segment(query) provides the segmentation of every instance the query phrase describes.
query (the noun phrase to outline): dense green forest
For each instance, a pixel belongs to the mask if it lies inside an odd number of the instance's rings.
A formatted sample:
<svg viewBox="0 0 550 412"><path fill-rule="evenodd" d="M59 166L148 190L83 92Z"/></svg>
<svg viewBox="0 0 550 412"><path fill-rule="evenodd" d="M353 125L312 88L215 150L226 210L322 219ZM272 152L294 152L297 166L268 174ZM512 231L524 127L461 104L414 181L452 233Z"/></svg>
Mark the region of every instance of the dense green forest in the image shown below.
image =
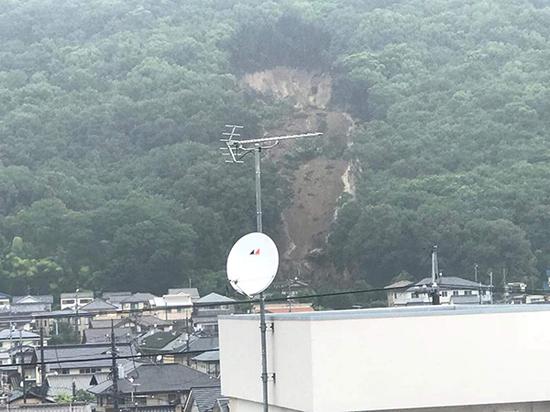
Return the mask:
<svg viewBox="0 0 550 412"><path fill-rule="evenodd" d="M349 285L358 282L381 286L403 271L419 278L428 272L430 245L439 243L442 268L446 274L470 277L476 262L483 274L505 268L510 279L527 279L533 287L550 265L550 3L544 0L294 0L261 2L250 0L5 0L0 3L0 287L8 293L55 293L76 288L164 291L168 287L191 284L207 289L225 290L224 263L229 247L240 236L254 228L253 165L227 166L219 156L217 141L226 122L244 124L250 137L284 121L292 109L289 104L255 95L239 85L242 74L281 65L330 74L333 80L332 105L354 116L353 145L339 151L327 145L325 154L351 160L358 190L354 199L344 198L324 253L335 279L345 275ZM268 233L277 233L281 213L291 196L287 177L274 163L264 162L265 227Z"/></svg>

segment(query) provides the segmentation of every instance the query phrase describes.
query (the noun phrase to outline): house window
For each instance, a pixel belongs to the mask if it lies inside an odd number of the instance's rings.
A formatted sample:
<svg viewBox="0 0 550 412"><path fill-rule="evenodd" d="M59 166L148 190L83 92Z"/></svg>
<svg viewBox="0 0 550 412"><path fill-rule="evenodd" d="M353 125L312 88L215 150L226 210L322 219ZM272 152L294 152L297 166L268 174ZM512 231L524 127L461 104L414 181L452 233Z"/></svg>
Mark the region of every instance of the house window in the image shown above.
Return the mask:
<svg viewBox="0 0 550 412"><path fill-rule="evenodd" d="M418 298L419 296L420 295L416 292L413 292L411 295L412 298Z"/></svg>
<svg viewBox="0 0 550 412"><path fill-rule="evenodd" d="M394 292L393 296L395 300L396 298L397 300L398 294Z"/></svg>
<svg viewBox="0 0 550 412"><path fill-rule="evenodd" d="M471 290L467 290L463 293L466 295L472 295L472 291Z"/></svg>
<svg viewBox="0 0 550 412"><path fill-rule="evenodd" d="M66 375L68 375L70 373L70 369L64 369L66 368L62 369L61 370L61 374Z"/></svg>
<svg viewBox="0 0 550 412"><path fill-rule="evenodd" d="M448 295L447 291L441 291L441 297L447 297Z"/></svg>
<svg viewBox="0 0 550 412"><path fill-rule="evenodd" d="M458 296L459 295L459 291L455 290L452 292L453 296Z"/></svg>
<svg viewBox="0 0 550 412"><path fill-rule="evenodd" d="M63 299L63 304L74 304L75 302L75 300L73 299L65 299L64 301Z"/></svg>

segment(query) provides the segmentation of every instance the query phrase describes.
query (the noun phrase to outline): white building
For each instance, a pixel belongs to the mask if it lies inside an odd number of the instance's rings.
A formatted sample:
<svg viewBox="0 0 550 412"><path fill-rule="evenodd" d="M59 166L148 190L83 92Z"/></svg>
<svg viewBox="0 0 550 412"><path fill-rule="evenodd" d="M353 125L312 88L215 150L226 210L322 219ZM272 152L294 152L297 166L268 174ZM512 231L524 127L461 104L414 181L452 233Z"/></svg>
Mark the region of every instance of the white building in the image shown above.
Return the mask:
<svg viewBox="0 0 550 412"><path fill-rule="evenodd" d="M492 292L490 286L457 277L451 277L441 276L437 278L440 300L440 304L487 304L492 303ZM388 306L394 306L423 305L430 305L432 302L431 290L432 282L432 277L427 277L415 283L406 281L400 281L390 285L386 286L388 293Z"/></svg>
<svg viewBox="0 0 550 412"><path fill-rule="evenodd" d="M77 306L79 308L90 303L94 300L93 292L87 291L78 291L80 292L61 293L60 298L60 306L61 310L70 309L76 310Z"/></svg>
<svg viewBox="0 0 550 412"><path fill-rule="evenodd" d="M268 329L268 371L270 375L269 388L270 412L306 411L325 412L352 411L450 411L457 412L550 411L550 386L545 374L550 368L550 329L544 326L550 323L550 305L490 305L460 306L431 306L266 315L267 322L274 327ZM234 315L220 318L220 350L222 395L229 398L231 412L262 411L259 315Z"/></svg>

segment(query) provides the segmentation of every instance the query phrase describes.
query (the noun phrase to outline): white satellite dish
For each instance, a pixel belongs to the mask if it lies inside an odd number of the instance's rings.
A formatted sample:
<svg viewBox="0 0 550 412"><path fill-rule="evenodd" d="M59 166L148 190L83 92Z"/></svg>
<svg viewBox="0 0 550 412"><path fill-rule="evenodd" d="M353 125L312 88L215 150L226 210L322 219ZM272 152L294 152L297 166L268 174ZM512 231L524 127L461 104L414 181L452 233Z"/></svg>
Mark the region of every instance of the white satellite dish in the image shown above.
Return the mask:
<svg viewBox="0 0 550 412"><path fill-rule="evenodd" d="M227 275L230 283L235 290L240 293L251 297L262 292L271 284L277 273L279 262L279 255L276 245L270 237L262 233L254 232L241 237L232 248L227 259Z"/></svg>

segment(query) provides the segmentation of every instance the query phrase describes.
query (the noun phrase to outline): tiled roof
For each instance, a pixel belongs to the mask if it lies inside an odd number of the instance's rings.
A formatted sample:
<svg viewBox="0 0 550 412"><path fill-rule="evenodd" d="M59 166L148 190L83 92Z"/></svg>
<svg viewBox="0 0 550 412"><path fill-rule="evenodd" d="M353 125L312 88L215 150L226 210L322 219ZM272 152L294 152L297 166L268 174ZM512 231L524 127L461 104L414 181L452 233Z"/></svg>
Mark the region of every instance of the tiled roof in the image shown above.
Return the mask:
<svg viewBox="0 0 550 412"><path fill-rule="evenodd" d="M118 308L102 299L98 298L96 298L91 302L81 307L82 310L89 311L114 310Z"/></svg>
<svg viewBox="0 0 550 412"><path fill-rule="evenodd" d="M212 351L204 352L194 357L193 356L192 360L200 362L219 362L220 358L219 357L219 350L216 350Z"/></svg>
<svg viewBox="0 0 550 412"><path fill-rule="evenodd" d="M84 338L86 343L105 343L110 342L111 332L111 328L93 328L84 330ZM114 328L115 340L118 343L125 343L129 342L132 338L130 329L126 328Z"/></svg>
<svg viewBox="0 0 550 412"><path fill-rule="evenodd" d="M23 339L39 339L40 337L39 335L34 333L23 330L10 330L9 328L0 331L0 339L4 340L5 339L10 339L10 335L12 339L19 339L20 337Z"/></svg>
<svg viewBox="0 0 550 412"><path fill-rule="evenodd" d="M53 304L53 296L51 295L27 295L25 296L13 296L12 299L12 304L34 303L38 303Z"/></svg>
<svg viewBox="0 0 550 412"><path fill-rule="evenodd" d="M235 302L235 300L231 298L218 294L213 292L201 298L196 301L198 303L209 303L228 302Z"/></svg>
<svg viewBox="0 0 550 412"><path fill-rule="evenodd" d="M44 356L46 362L54 362L49 365L49 369L73 368L110 367L111 363L110 354L111 349L110 344L81 344L77 345L68 345L44 346ZM117 344L118 354L121 356L128 356L136 352L130 350L129 344ZM55 363L56 360L76 359L76 362L71 362ZM99 360L96 358L105 358Z"/></svg>
<svg viewBox="0 0 550 412"><path fill-rule="evenodd" d="M172 289L168 289L168 295L174 295L182 293L190 295L193 300L195 300L200 299L200 295L197 288L170 288Z"/></svg>
<svg viewBox="0 0 550 412"><path fill-rule="evenodd" d="M469 288L478 288L480 287L487 288L490 286L484 285L480 285L479 283L469 280L457 277L449 276L451 277L444 276L438 278L437 284L441 288L447 288L447 289L464 287ZM432 282L432 277L427 277L414 284L417 286L425 286L423 285L431 286Z"/></svg>
<svg viewBox="0 0 550 412"><path fill-rule="evenodd" d="M149 302L150 300L154 300L155 296L149 293L136 293L132 295L127 297L126 297L119 302L124 303L134 303Z"/></svg>
<svg viewBox="0 0 550 412"><path fill-rule="evenodd" d="M192 388L197 387L204 387L219 386L219 380L212 378L208 375L186 366L179 364L160 364L156 365L140 365L133 371L128 373L125 379L118 379L118 388L121 393L129 395L132 391L136 394L163 393L178 391L188 391ZM112 382L107 381L88 390L95 394L108 394L111 390ZM133 377L133 383L128 379Z"/></svg>
<svg viewBox="0 0 550 412"><path fill-rule="evenodd" d="M214 387L200 388L192 388L190 395L190 401L195 404L199 412L211 412L216 404L217 400L221 397L221 389L219 385Z"/></svg>

